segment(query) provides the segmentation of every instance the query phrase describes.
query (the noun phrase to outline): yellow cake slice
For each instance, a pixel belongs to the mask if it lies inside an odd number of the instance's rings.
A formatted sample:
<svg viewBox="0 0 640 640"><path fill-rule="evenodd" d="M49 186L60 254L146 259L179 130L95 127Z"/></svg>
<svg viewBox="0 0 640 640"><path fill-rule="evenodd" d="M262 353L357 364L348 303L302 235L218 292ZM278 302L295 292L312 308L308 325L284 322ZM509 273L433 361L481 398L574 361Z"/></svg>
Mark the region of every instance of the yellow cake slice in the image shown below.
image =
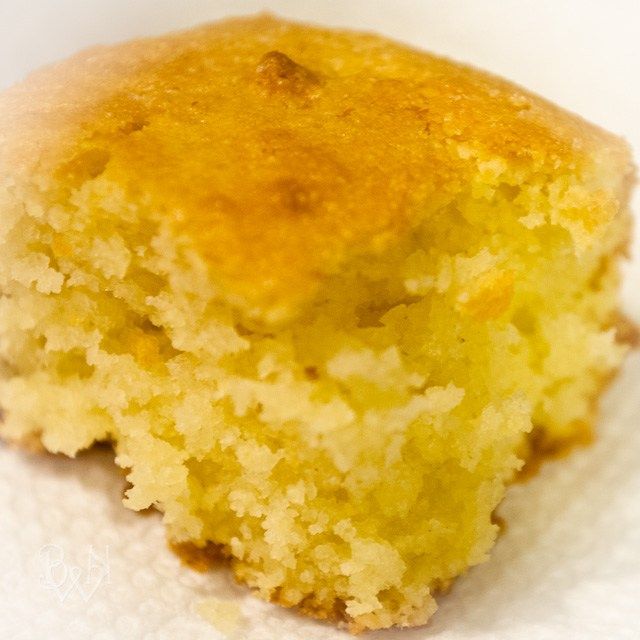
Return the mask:
<svg viewBox="0 0 640 640"><path fill-rule="evenodd" d="M434 595L469 567L485 560L497 534L491 515L505 493L505 487L536 449L552 450L583 437L594 421L597 395L624 355L615 332L619 258L629 234L630 153L622 140L501 79L372 35L296 25L266 15L223 22L168 36L87 51L36 73L0 97L0 327L2 438L21 442L38 435L46 449L71 456L99 441L110 441L131 484L124 503L132 509L159 508L172 543L220 549L237 577L264 598L346 624L352 631L423 624L436 609Z"/></svg>

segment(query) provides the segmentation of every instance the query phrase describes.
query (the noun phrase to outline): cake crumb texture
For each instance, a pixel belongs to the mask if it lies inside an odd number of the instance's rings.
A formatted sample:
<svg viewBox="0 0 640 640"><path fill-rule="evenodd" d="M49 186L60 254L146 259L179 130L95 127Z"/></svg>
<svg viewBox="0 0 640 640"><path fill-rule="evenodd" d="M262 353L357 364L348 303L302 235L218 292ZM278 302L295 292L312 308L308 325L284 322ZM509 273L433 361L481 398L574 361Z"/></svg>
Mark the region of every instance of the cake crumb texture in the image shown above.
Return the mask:
<svg viewBox="0 0 640 640"><path fill-rule="evenodd" d="M501 79L372 35L303 26L266 16L227 21L168 36L93 49L37 73L0 96L0 330L2 438L20 443L39 439L47 450L72 456L97 442L110 441L131 485L124 502L131 509L159 508L173 545L203 549L194 564L214 553L228 559L237 578L266 599L360 630L425 624L437 607L433 596L469 567L485 561L499 529L491 516L510 482L536 448L558 449L590 432L600 388L620 364L626 348L616 340L618 262L629 236L630 153L622 140Z"/></svg>
<svg viewBox="0 0 640 640"><path fill-rule="evenodd" d="M242 613L237 602L230 600L224 600L212 597L209 597L198 602L196 606L196 610L200 616L212 624L227 640L231 640L237 638L243 622Z"/></svg>

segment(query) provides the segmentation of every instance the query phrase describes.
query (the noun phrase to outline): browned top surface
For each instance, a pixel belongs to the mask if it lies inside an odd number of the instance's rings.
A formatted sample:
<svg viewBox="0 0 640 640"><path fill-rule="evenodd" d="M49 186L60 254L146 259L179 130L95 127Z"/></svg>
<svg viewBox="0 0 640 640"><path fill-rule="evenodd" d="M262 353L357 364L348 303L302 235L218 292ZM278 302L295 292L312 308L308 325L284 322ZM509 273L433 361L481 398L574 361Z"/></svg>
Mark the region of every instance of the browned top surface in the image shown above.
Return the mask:
<svg viewBox="0 0 640 640"><path fill-rule="evenodd" d="M499 157L529 173L580 172L594 151L608 147L614 163L622 168L628 157L620 140L510 83L470 68L370 35L302 26L266 16L220 22L182 33L90 50L35 74L0 98L0 135L3 139L3 156L13 174L39 172L75 184L100 173L175 221L176 227L191 236L202 256L210 263L212 276L227 290L259 308L291 302L314 288L323 275L338 268L345 255L360 251L383 251L386 244L453 196L478 168L473 156Z"/></svg>

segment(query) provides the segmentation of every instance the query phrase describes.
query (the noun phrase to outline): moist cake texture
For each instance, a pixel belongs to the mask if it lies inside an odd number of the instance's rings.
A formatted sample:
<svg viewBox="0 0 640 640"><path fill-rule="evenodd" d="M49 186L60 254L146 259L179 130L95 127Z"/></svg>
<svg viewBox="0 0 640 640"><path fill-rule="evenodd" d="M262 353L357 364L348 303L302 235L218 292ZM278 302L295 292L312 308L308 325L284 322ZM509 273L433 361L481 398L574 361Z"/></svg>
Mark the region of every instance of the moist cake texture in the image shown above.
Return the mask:
<svg viewBox="0 0 640 640"><path fill-rule="evenodd" d="M0 97L0 327L2 438L21 442L37 436L48 450L72 456L98 441L110 441L131 485L124 502L131 509L159 508L172 543L219 547L237 577L262 597L359 630L423 624L436 609L434 595L469 567L485 560L498 532L491 515L535 446L550 450L575 440L592 426L598 392L624 356L615 336L619 258L629 234L630 153L622 140L501 79L372 35L302 26L264 15L209 25L182 33L87 51L36 73Z"/></svg>

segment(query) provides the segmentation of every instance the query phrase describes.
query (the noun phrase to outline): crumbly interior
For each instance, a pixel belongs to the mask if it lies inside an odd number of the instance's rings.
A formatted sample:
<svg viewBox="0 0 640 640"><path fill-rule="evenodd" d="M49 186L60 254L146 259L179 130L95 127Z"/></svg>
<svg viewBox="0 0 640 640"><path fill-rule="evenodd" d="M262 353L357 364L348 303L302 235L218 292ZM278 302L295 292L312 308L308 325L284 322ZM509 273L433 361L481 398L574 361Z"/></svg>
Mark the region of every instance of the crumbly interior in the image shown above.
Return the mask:
<svg viewBox="0 0 640 640"><path fill-rule="evenodd" d="M491 515L529 451L527 433L550 444L571 440L592 422L594 397L624 355L612 329L618 278L615 258L627 233L628 218L621 213L604 231L584 228L579 252L570 221L554 218L554 193L562 193L564 210L571 210L572 176L560 175L542 189L503 166L480 164L476 182L402 238L382 257L354 256L293 319L274 326L248 320L221 299L190 240L175 233L159 213L128 201L119 187L89 168L83 184L53 195L38 184L3 187L0 253L0 349L6 372L0 386L0 403L5 412L2 436L18 440L37 433L48 450L72 456L98 441L110 440L131 484L124 503L131 509L159 508L172 541L221 545L237 576L264 597L318 616L345 620L352 630L423 624L435 610L434 594L470 566L485 560L498 532Z"/></svg>

